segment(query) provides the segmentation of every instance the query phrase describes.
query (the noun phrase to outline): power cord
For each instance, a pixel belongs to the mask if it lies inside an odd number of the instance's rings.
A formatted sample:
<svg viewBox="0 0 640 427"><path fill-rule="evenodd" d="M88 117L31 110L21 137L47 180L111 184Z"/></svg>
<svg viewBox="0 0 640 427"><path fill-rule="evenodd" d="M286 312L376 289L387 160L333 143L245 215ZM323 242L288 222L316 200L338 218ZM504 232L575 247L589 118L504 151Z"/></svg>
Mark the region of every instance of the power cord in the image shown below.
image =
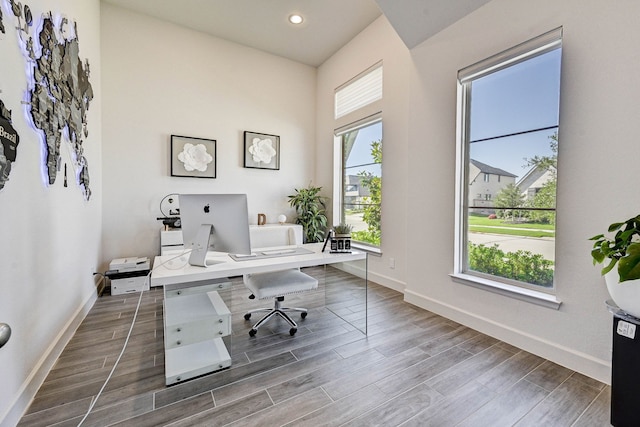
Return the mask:
<svg viewBox="0 0 640 427"><path fill-rule="evenodd" d="M143 286L140 292L137 304L131 324L126 338L123 347L110 372L98 393L85 414L78 424L78 427L82 425L91 412L112 376L120 361L127 347L139 310L145 286ZM190 252L190 250L185 250L180 254L165 261L159 265L152 268L147 275L145 285L148 281L150 289L150 277L152 272L156 269ZM103 274L101 273L93 273L96 274Z"/></svg>

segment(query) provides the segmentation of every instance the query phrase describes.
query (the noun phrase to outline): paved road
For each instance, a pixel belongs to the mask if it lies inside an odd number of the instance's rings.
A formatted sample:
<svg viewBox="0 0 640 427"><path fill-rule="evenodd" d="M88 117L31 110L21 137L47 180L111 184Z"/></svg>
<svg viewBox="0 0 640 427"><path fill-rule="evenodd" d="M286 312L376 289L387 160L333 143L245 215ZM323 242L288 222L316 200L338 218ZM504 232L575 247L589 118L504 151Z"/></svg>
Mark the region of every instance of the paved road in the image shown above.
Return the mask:
<svg viewBox="0 0 640 427"><path fill-rule="evenodd" d="M489 247L497 243L502 251L509 252L514 252L520 249L543 255L545 259L555 261L555 238L540 238L503 235L484 233L469 233L469 238L472 243L477 244L484 244Z"/></svg>
<svg viewBox="0 0 640 427"><path fill-rule="evenodd" d="M514 252L520 249L543 255L545 259L555 261L555 238L551 237L538 238L484 233L477 233L469 232L470 241L475 244L483 244L490 246L496 243L504 252ZM348 215L348 222L354 226L354 231L367 230L367 225L362 219L362 213ZM498 226L493 226L496 228L502 228Z"/></svg>

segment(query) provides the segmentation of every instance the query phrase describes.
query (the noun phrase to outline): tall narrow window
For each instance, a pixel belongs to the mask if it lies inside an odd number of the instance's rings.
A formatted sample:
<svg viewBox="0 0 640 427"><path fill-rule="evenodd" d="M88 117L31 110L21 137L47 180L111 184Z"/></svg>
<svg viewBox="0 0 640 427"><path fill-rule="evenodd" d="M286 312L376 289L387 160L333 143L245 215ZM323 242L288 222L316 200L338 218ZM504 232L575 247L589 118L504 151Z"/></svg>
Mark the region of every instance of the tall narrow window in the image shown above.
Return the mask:
<svg viewBox="0 0 640 427"><path fill-rule="evenodd" d="M458 75L460 92L460 137L458 151L458 203L456 255L456 273L478 278L487 283L496 282L553 293L554 289L556 199L561 57L561 29L557 29L460 71ZM484 200L474 197L479 193L487 194Z"/></svg>
<svg viewBox="0 0 640 427"><path fill-rule="evenodd" d="M380 247L381 230L380 223L381 218L382 174L382 122L378 120L370 124L348 131L340 136L342 149L342 176L343 188L341 200L341 222L353 226L352 240L366 245Z"/></svg>
<svg viewBox="0 0 640 427"><path fill-rule="evenodd" d="M353 244L367 247L377 252L381 245L382 175L382 115L381 110L383 65L379 63L365 71L337 89L335 95L335 116L336 120L335 141L335 161L334 200L339 201L334 208L334 222L352 225L352 240Z"/></svg>

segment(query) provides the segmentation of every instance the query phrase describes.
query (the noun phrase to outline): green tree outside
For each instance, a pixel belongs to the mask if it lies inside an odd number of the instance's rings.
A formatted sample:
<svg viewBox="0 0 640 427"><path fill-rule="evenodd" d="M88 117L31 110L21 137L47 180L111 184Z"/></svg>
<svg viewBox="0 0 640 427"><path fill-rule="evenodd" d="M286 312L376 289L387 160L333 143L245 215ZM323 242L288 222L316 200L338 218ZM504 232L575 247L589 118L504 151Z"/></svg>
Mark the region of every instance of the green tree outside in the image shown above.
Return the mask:
<svg viewBox="0 0 640 427"><path fill-rule="evenodd" d="M521 217L522 214L520 210L516 209L499 209L502 208L519 208L525 205L525 196L521 191L519 187L513 183L510 183L497 194L494 201L494 206L496 209L496 215L500 218L514 222Z"/></svg>
<svg viewBox="0 0 640 427"><path fill-rule="evenodd" d="M369 196L363 199L363 220L367 225L367 230L353 232L351 237L355 240L379 246L381 241L381 208L382 186L381 177L365 171L357 173L361 180L361 184L369 190ZM382 141L378 140L371 143L371 153L375 164L382 164Z"/></svg>

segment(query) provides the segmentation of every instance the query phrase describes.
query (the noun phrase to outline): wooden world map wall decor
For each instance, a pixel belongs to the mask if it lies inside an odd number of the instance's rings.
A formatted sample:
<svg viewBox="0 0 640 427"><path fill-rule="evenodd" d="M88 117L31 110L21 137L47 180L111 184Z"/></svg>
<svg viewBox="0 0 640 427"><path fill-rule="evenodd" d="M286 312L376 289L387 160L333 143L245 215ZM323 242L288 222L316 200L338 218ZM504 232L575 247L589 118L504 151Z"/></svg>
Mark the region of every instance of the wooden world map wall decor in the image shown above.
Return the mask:
<svg viewBox="0 0 640 427"><path fill-rule="evenodd" d="M82 60L79 55L79 41L76 21L71 24L66 18L54 19L51 11L43 15L41 24L32 33L33 17L30 7L14 0L8 0L17 23L16 27L20 44L27 61L28 76L27 101L22 102L27 105L27 113L33 125L41 134L44 147L44 162L45 174L50 185L54 184L62 163L60 151L63 138L68 139L71 149L77 182L85 199L89 200L91 195L88 165L88 161L84 154L83 142L88 135L87 112L93 97L93 90L89 81L90 71L88 60ZM0 14L0 29L4 31L4 27Z"/></svg>
<svg viewBox="0 0 640 427"><path fill-rule="evenodd" d="M6 108L2 100L0 98L0 189L4 188L6 182L8 181L12 163L15 162L17 153L17 147L20 139L18 134L11 124L11 111Z"/></svg>

